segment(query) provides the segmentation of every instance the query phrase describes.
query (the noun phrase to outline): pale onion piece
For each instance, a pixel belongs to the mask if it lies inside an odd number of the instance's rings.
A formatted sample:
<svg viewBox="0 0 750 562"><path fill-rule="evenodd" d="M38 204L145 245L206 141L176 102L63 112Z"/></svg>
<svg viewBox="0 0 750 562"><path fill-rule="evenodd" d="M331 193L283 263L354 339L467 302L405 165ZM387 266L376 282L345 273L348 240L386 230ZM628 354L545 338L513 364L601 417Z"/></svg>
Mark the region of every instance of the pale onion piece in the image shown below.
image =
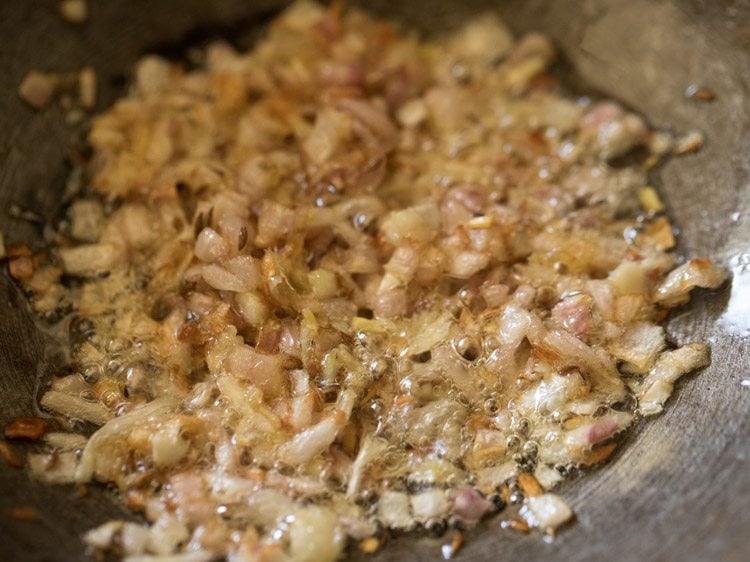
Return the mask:
<svg viewBox="0 0 750 562"><path fill-rule="evenodd" d="M596 351L568 332L557 330L551 330L543 339L543 346L559 355L559 367L577 367L596 385L597 389L609 395L610 400L617 400L624 396L625 388L623 381L619 377L613 362L603 355L599 355Z"/></svg>
<svg viewBox="0 0 750 562"><path fill-rule="evenodd" d="M246 416L252 416L255 410L262 402L262 392L257 388L250 385L242 384L234 377L228 373L223 373L216 378L216 383L224 400L241 415Z"/></svg>
<svg viewBox="0 0 750 562"><path fill-rule="evenodd" d="M54 378L51 385L52 390L72 395L81 395L88 391L89 387L83 378L78 374L74 374L55 378ZM94 354L97 355L97 350L94 349Z"/></svg>
<svg viewBox="0 0 750 562"><path fill-rule="evenodd" d="M586 397L572 401L567 404L567 410L571 413L581 416L593 416L596 411L598 410L601 405L601 397L596 395L589 394Z"/></svg>
<svg viewBox="0 0 750 562"><path fill-rule="evenodd" d="M341 556L345 543L345 537L336 514L330 508L319 506L308 506L295 512L289 528L290 552L291 558L297 562L333 562Z"/></svg>
<svg viewBox="0 0 750 562"><path fill-rule="evenodd" d="M90 546L99 549L107 549L111 544L114 537L122 528L125 522L120 520L116 520L112 521L109 521L97 527L86 532L83 536L83 541Z"/></svg>
<svg viewBox="0 0 750 562"><path fill-rule="evenodd" d="M354 498L357 496L361 481L369 465L382 459L389 447L388 442L382 438L367 435L364 440L356 457L352 465L346 492L347 497Z"/></svg>
<svg viewBox="0 0 750 562"><path fill-rule="evenodd" d="M585 393L585 382L579 373L571 372L564 375L553 373L544 378L534 387L523 393L520 400L521 404L529 411L539 412L543 411L550 412L557 410L564 409L567 403Z"/></svg>
<svg viewBox="0 0 750 562"><path fill-rule="evenodd" d="M506 84L512 89L516 89L525 88L531 79L544 71L548 67L548 62L543 56L535 56L526 58L513 63L507 70L505 77Z"/></svg>
<svg viewBox="0 0 750 562"><path fill-rule="evenodd" d="M176 464L185 457L190 448L190 442L182 436L182 428L178 419L171 420L160 429L151 435L151 442L152 458L157 467L169 467Z"/></svg>
<svg viewBox="0 0 750 562"><path fill-rule="evenodd" d="M210 372L217 376L223 374L223 363L229 353L238 345L242 344L242 339L237 336L237 332L235 327L230 325L226 327L218 337L216 337L206 354L206 361ZM225 313L229 310L226 304L219 305L224 308L218 318L226 318Z"/></svg>
<svg viewBox="0 0 750 562"><path fill-rule="evenodd" d="M150 533L148 528L138 524L129 522L125 522L121 528L118 541L124 553L129 556L142 554L145 550L149 541Z"/></svg>
<svg viewBox="0 0 750 562"><path fill-rule="evenodd" d="M205 227L200 232L196 240L195 247L195 254L197 258L205 262L213 262L221 259L225 257L229 250L228 244L220 234L210 227Z"/></svg>
<svg viewBox="0 0 750 562"><path fill-rule="evenodd" d="M615 319L614 312L614 299L613 288L607 280L589 280L585 282L586 291L592 298L600 315L606 320L612 321Z"/></svg>
<svg viewBox="0 0 750 562"><path fill-rule="evenodd" d="M339 411L335 410L316 424L298 434L291 440L280 447L279 452L279 459L286 464L292 466L298 466L308 461L328 448L336 438L339 431L346 421L346 417Z"/></svg>
<svg viewBox="0 0 750 562"><path fill-rule="evenodd" d="M480 288L480 294L486 303L488 307L493 308L499 307L506 303L510 291L508 286L503 284L491 284L487 285L483 284Z"/></svg>
<svg viewBox="0 0 750 562"><path fill-rule="evenodd" d="M222 291L239 292L245 292L254 288L239 277L220 266L215 264L207 264L200 267L200 272L203 279L206 283L215 289Z"/></svg>
<svg viewBox="0 0 750 562"><path fill-rule="evenodd" d="M136 79L136 85L139 91L145 96L149 96L161 93L169 87L170 81L171 68L169 62L162 58L154 55L149 55L140 59L137 65L135 73Z"/></svg>
<svg viewBox="0 0 750 562"><path fill-rule="evenodd" d="M645 322L637 322L627 327L623 333L609 345L609 351L614 357L625 362L622 369L634 373L645 373L653 366L659 354L666 345L665 336L663 327Z"/></svg>
<svg viewBox="0 0 750 562"><path fill-rule="evenodd" d="M292 477L283 475L276 471L270 471L266 473L266 478L264 484L268 487L283 491L293 497L298 497L302 500L316 498L320 498L330 492L325 483L321 482L317 476L309 477Z"/></svg>
<svg viewBox="0 0 750 562"><path fill-rule="evenodd" d="M103 234L103 239L117 245L122 240L126 241L129 246L136 248L144 248L156 240L154 221L151 211L143 205L137 204L126 204L121 207L107 224L107 228ZM183 255L183 259L188 260L190 255Z"/></svg>
<svg viewBox="0 0 750 562"><path fill-rule="evenodd" d="M18 89L19 96L29 105L35 109L43 109L51 102L56 92L57 86L56 82L51 76L32 69L23 79Z"/></svg>
<svg viewBox="0 0 750 562"><path fill-rule="evenodd" d="M85 483L91 480L96 473L99 456L103 447L112 440L124 440L130 431L153 419L159 419L173 411L177 403L171 398L163 397L141 406L122 416L110 420L91 436L82 454L76 472L76 482Z"/></svg>
<svg viewBox="0 0 750 562"><path fill-rule="evenodd" d="M212 496L222 502L236 502L243 501L259 490L260 486L259 482L232 475L222 470L217 470L214 472L208 473L206 477L210 484Z"/></svg>
<svg viewBox="0 0 750 562"><path fill-rule="evenodd" d="M120 520L112 520L86 532L83 537L84 542L91 547L102 550L106 550L112 547L116 539L118 544L122 549L125 555L140 554L145 550L149 535L149 529L143 526L133 523Z"/></svg>
<svg viewBox="0 0 750 562"><path fill-rule="evenodd" d="M677 349L663 353L644 380L638 396L639 400L639 409L643 415L653 415L661 412L664 404L672 393L675 382L683 375L708 365L710 360L709 347L703 344L689 344Z"/></svg>
<svg viewBox="0 0 750 562"><path fill-rule="evenodd" d="M643 266L636 262L623 262L609 274L609 281L616 293L622 295L634 293L645 294L648 290L648 280L647 273Z"/></svg>
<svg viewBox="0 0 750 562"><path fill-rule="evenodd" d="M305 396L312 391L313 387L310 376L304 369L295 369L289 372L291 390L294 397L300 397Z"/></svg>
<svg viewBox="0 0 750 562"><path fill-rule="evenodd" d="M278 433L281 427L281 420L269 407L261 403L254 408L250 408L250 412L246 415L238 422L236 432L236 441L240 444L248 444L256 441L273 439Z"/></svg>
<svg viewBox="0 0 750 562"><path fill-rule="evenodd" d="M550 529L553 530L570 520L573 516L573 512L566 502L556 494L550 493L546 493L541 495L528 497L524 500L524 506L520 513L530 526L546 530Z"/></svg>
<svg viewBox="0 0 750 562"><path fill-rule="evenodd" d="M612 412L612 413L593 419L592 423L575 428L565 433L565 444L571 452L574 458L589 450L592 446L613 436L625 429L633 422L633 415L627 412Z"/></svg>
<svg viewBox="0 0 750 562"><path fill-rule="evenodd" d="M450 49L462 58L477 58L485 62L497 61L510 50L513 45L513 36L507 27L494 12L487 12L473 18L464 24L457 33L453 34L450 40Z"/></svg>
<svg viewBox="0 0 750 562"><path fill-rule="evenodd" d="M325 14L325 9L323 5L313 0L300 0L292 3L282 11L278 18L277 22L279 26L287 27L293 30L308 32Z"/></svg>
<svg viewBox="0 0 750 562"><path fill-rule="evenodd" d="M308 279L314 295L318 298L323 299L331 298L337 295L339 289L336 275L334 272L320 268L310 271L308 274Z"/></svg>
<svg viewBox="0 0 750 562"><path fill-rule="evenodd" d="M76 276L91 277L108 272L117 262L119 257L119 253L116 247L110 244L90 244L60 249L60 255L66 273Z"/></svg>
<svg viewBox="0 0 750 562"><path fill-rule="evenodd" d="M312 423L316 397L315 393L309 392L305 395L295 397L292 401L290 415L288 420L291 427L296 431L300 431L306 428Z"/></svg>
<svg viewBox="0 0 750 562"><path fill-rule="evenodd" d="M172 555L181 543L188 540L190 536L188 529L175 515L171 514L165 513L156 520L149 528L149 536L147 550L155 554L163 556Z"/></svg>
<svg viewBox="0 0 750 562"><path fill-rule="evenodd" d="M206 550L194 550L196 551L185 552L174 554L166 554L158 555L146 554L127 556L123 558L123 562L211 562L221 558L220 554Z"/></svg>
<svg viewBox="0 0 750 562"><path fill-rule="evenodd" d="M458 483L466 479L466 473L460 469L452 462L448 460L430 456L409 464L409 471L407 479L409 483L419 486L430 485L445 485Z"/></svg>
<svg viewBox="0 0 750 562"><path fill-rule="evenodd" d="M436 347L432 351L433 361L437 367L447 380L450 383L459 391L463 393L467 398L475 403L482 401L482 396L478 388L479 378L474 375L466 365L462 358L447 344ZM458 404L454 403L453 408L456 414L460 413L460 408L457 408Z"/></svg>
<svg viewBox="0 0 750 562"><path fill-rule="evenodd" d="M267 247L282 239L295 228L298 214L292 209L268 199L264 199L261 205L261 209L258 218L257 234L254 243L260 247Z"/></svg>
<svg viewBox="0 0 750 562"><path fill-rule="evenodd" d="M419 522L425 524L429 524L443 519L448 513L450 506L444 490L434 489L413 495L410 498L411 507L414 518Z"/></svg>
<svg viewBox="0 0 750 562"><path fill-rule="evenodd" d="M595 335L601 327L601 321L594 309L594 303L592 297L586 294L579 294L566 297L554 306L551 312L551 316L554 321L575 336L585 341Z"/></svg>
<svg viewBox="0 0 750 562"><path fill-rule="evenodd" d="M113 418L113 414L100 402L93 402L85 399L78 396L54 390L50 390L44 394L40 402L41 406L54 412L61 414L70 419L74 419L88 421L98 425L103 425Z"/></svg>
<svg viewBox="0 0 750 562"><path fill-rule="evenodd" d="M488 495L493 493L504 483L517 474L518 468L515 462L508 461L500 465L483 468L477 471L477 481L479 490Z"/></svg>
<svg viewBox="0 0 750 562"><path fill-rule="evenodd" d="M406 286L412 279L418 266L419 262L420 253L416 247L409 245L404 245L396 248L388 262L384 267L386 273L384 276L379 289L381 291L388 290L400 286Z"/></svg>
<svg viewBox="0 0 750 562"><path fill-rule="evenodd" d="M371 102L353 98L343 98L337 102L338 107L352 115L354 118L360 121L377 135L386 143L393 142L398 135L398 131L390 119L385 111Z"/></svg>
<svg viewBox="0 0 750 562"><path fill-rule="evenodd" d="M407 290L403 287L394 287L383 291L379 291L372 305L373 313L378 319L385 318L395 319L406 315L408 308Z"/></svg>
<svg viewBox="0 0 750 562"><path fill-rule="evenodd" d="M275 186L280 179L283 159L276 165L277 159L275 155L284 153L272 153L268 155L261 155L255 156L244 162L239 171L239 178L238 187L240 191L248 195L252 202L261 199L271 188Z"/></svg>
<svg viewBox="0 0 750 562"><path fill-rule="evenodd" d="M397 114L397 118L400 124L405 127L416 127L428 117L428 109L423 99L418 98L407 101L400 107Z"/></svg>
<svg viewBox="0 0 750 562"><path fill-rule="evenodd" d="M105 218L102 206L100 202L92 199L81 199L72 203L68 211L68 215L71 223L71 235L78 240L92 243L98 241L104 225Z"/></svg>
<svg viewBox="0 0 750 562"><path fill-rule="evenodd" d="M383 218L380 224L380 228L389 242L396 246L411 242L427 243L437 235L437 224L439 220L439 212L434 202L431 206L411 207L400 210L392 211Z"/></svg>
<svg viewBox="0 0 750 562"><path fill-rule="evenodd" d="M44 440L47 445L56 449L63 450L73 450L83 448L87 442L87 438L84 436L79 434L59 432L49 432L44 435Z"/></svg>
<svg viewBox="0 0 750 562"><path fill-rule="evenodd" d="M454 323L452 316L447 310L442 312L429 309L413 317L410 323L408 353L414 355L418 354L431 350L449 338L450 330Z"/></svg>
<svg viewBox="0 0 750 562"><path fill-rule="evenodd" d="M28 465L33 476L43 482L50 484L67 484L75 482L75 476L77 461L77 457L75 451L68 451L51 454L43 454L31 453L28 457Z"/></svg>
<svg viewBox="0 0 750 562"><path fill-rule="evenodd" d="M596 139L601 158L605 160L610 160L625 154L635 147L644 143L648 134L648 130L645 124L641 118L633 114L626 114L620 118L609 122L599 129Z"/></svg>
<svg viewBox="0 0 750 562"><path fill-rule="evenodd" d="M84 67L79 74L79 94L81 105L86 109L93 109L96 104L97 90L97 77L93 68L89 67Z"/></svg>
<svg viewBox="0 0 750 562"><path fill-rule="evenodd" d="M323 164L335 153L340 143L346 140L351 133L351 118L345 113L331 109L325 109L318 113L313 129L302 145L305 155L316 164Z"/></svg>
<svg viewBox="0 0 750 562"><path fill-rule="evenodd" d="M362 517L355 517L344 514L340 516L340 522L342 529L348 537L350 537L355 540L363 540L374 537L378 530L378 526L375 521L366 519Z"/></svg>
<svg viewBox="0 0 750 562"><path fill-rule="evenodd" d="M450 259L448 267L449 274L454 277L461 279L467 279L487 266L490 261L490 255L483 253L469 250L458 253Z"/></svg>
<svg viewBox="0 0 750 562"><path fill-rule="evenodd" d="M240 379L258 387L266 397L273 398L280 396L286 389L286 378L283 366L284 361L283 356L260 353L248 345L239 345L229 352L224 362L225 370Z"/></svg>
<svg viewBox="0 0 750 562"><path fill-rule="evenodd" d="M539 483L545 490L549 490L553 488L563 480L563 476L558 471L544 463L538 463L534 471L534 475Z"/></svg>
<svg viewBox="0 0 750 562"><path fill-rule="evenodd" d="M538 322L529 311L525 310L516 304L511 302L504 306L500 320L497 334L500 342L514 351L521 343L525 337L527 337L534 331L533 326Z"/></svg>
<svg viewBox="0 0 750 562"><path fill-rule="evenodd" d="M354 332L373 333L379 333L383 334L392 333L395 324L387 319L369 319L357 316L352 319L352 329Z"/></svg>
<svg viewBox="0 0 750 562"><path fill-rule="evenodd" d="M384 525L390 528L402 530L408 530L413 528L416 523L412 515L411 510L410 497L406 494L401 492L391 491L387 491L380 495L378 503L378 518Z"/></svg>
<svg viewBox="0 0 750 562"><path fill-rule="evenodd" d="M246 497L246 501L249 511L249 516L252 524L269 527L275 524L280 520L295 512L297 505L291 500L287 494L280 491L269 489L260 489Z"/></svg>
<svg viewBox="0 0 750 562"><path fill-rule="evenodd" d="M88 18L88 7L87 0L62 0L59 4L58 8L61 16L66 20L70 22L79 24L85 22Z"/></svg>
<svg viewBox="0 0 750 562"><path fill-rule="evenodd" d="M665 307L673 307L688 302L690 291L696 287L712 289L718 288L724 281L726 276L724 271L706 259L693 259L674 269L658 287L655 294L655 301Z"/></svg>
<svg viewBox="0 0 750 562"><path fill-rule="evenodd" d="M264 298L254 292L245 292L236 294L235 300L238 306L240 313L245 321L252 326L258 327L270 316L270 308Z"/></svg>
<svg viewBox="0 0 750 562"><path fill-rule="evenodd" d="M473 218L467 222L467 227L470 229L480 230L484 230L488 229L492 227L494 220L492 215L486 215Z"/></svg>

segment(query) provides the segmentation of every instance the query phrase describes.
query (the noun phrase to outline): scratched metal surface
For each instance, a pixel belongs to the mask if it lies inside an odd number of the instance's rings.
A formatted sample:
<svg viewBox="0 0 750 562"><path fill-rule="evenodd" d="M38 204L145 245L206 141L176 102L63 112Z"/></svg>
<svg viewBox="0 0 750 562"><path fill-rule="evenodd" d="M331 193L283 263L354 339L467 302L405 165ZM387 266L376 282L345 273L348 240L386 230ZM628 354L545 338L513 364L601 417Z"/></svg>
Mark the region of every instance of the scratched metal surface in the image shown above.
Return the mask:
<svg viewBox="0 0 750 562"><path fill-rule="evenodd" d="M750 273L742 275L741 264L750 262L750 2L744 0L514 0L457 2L426 0L398 3L370 0L369 8L429 31L447 28L480 9L497 9L516 31L543 30L554 38L574 71L570 86L581 91L600 91L625 102L661 126L704 130L709 141L700 153L671 161L654 177L681 232L679 252L711 256L735 271L734 283L716 294L700 293L691 305L676 312L668 330L675 341L712 340L713 364L699 375L683 380L663 416L642 423L619 455L601 469L560 489L577 512L577 522L548 545L537 536L510 535L491 520L472 533L458 560L577 561L606 559L675 561L748 560L750 542L750 388L740 383L750 377L749 340L729 331L721 318L749 322ZM6 0L0 4L0 228L7 242L41 244L41 227L11 218L9 208L14 202L50 220L59 210L67 170L66 147L76 139L56 108L37 114L25 108L14 93L27 69L73 70L89 63L101 78L100 110L123 92L129 71L139 55L152 49L177 55L186 45L222 35L247 46L257 28L283 2L236 0L113 0L91 3L91 20L83 26L68 25L55 14L56 0ZM84 530L108 518L127 516L106 490L96 488L80 499L71 488L35 485L24 472L0 464L0 559L11 561L88 561L79 538ZM0 278L0 427L12 417L33 412L33 390L38 373L55 369L55 362L42 364L46 339L33 325L22 296L2 274ZM410 536L394 540L371 560L380 562L400 560L423 561L439 559L439 540ZM693 82L709 85L717 94L717 101L703 105L683 98L684 89ZM34 522L11 521L6 510L20 506L35 507L42 519Z"/></svg>

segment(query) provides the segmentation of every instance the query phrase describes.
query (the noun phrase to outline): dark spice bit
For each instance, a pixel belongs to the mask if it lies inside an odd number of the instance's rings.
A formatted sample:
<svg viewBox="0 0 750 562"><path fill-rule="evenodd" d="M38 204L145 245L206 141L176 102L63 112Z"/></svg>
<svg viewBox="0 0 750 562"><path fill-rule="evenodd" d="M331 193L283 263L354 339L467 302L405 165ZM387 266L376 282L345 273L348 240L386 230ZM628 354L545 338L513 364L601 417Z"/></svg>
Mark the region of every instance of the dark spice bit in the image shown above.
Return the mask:
<svg viewBox="0 0 750 562"><path fill-rule="evenodd" d="M509 520L505 520L501 522L501 527L504 529L509 529L514 531L526 533L530 532L530 528L527 522L520 518L514 518Z"/></svg>
<svg viewBox="0 0 750 562"><path fill-rule="evenodd" d="M464 540L463 535L460 531L456 531L453 535L451 542L447 544L442 545L441 550L442 555L445 560L453 558L460 549L463 544Z"/></svg>
<svg viewBox="0 0 750 562"><path fill-rule="evenodd" d="M24 416L13 419L5 426L4 435L7 439L26 439L34 441L39 440L49 429L49 421L40 418L29 416Z"/></svg>
<svg viewBox="0 0 750 562"><path fill-rule="evenodd" d="M0 456L2 456L8 464L10 466L14 468L23 468L23 463L16 455L8 444L4 441L0 441Z"/></svg>
<svg viewBox="0 0 750 562"><path fill-rule="evenodd" d="M34 521L39 519L39 514L34 508L30 507L18 507L8 510L8 517L15 520L20 521Z"/></svg>
<svg viewBox="0 0 750 562"><path fill-rule="evenodd" d="M685 96L691 99L703 102L710 102L716 100L716 95L713 91L708 88L694 84L692 84L685 90Z"/></svg>

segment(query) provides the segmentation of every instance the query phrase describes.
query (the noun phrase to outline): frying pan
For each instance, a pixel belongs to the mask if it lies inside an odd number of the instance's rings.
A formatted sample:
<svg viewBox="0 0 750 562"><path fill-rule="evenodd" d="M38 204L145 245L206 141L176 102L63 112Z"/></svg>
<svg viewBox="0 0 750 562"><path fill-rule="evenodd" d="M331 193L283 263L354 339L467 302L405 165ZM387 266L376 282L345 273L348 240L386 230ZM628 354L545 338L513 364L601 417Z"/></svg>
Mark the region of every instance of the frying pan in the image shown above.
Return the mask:
<svg viewBox="0 0 750 562"><path fill-rule="evenodd" d="M398 3L368 1L368 9L429 32L449 28L477 11L495 8L517 33L538 29L551 35L563 53L565 81L574 92L604 92L644 114L654 125L684 132L695 127L706 133L707 143L699 153L671 160L653 176L680 231L679 253L710 256L734 270L734 280L717 293L698 293L691 304L673 313L668 332L675 342L711 341L713 350L712 366L680 383L663 416L640 423L621 452L605 466L559 489L577 512L577 521L550 545L537 536L502 531L492 519L469 534L458 560L575 561L607 559L676 561L750 559L750 352L741 331L750 314L750 272L750 219L750 2L725 0L530 0L484 1L414 0ZM0 5L0 228L8 242L42 247L42 226L16 217L11 205L31 210L43 220L54 220L64 200L68 147L80 139L80 132L64 124L64 115L57 107L35 114L16 97L16 87L29 69L64 71L91 65L98 71L100 111L124 93L131 66L144 52L155 51L173 57L210 38L223 37L247 49L261 26L285 3L271 0L112 0L89 3L90 20L80 27L64 22L56 12L56 0L4 0ZM131 518L104 487L93 487L81 498L72 487L49 487L34 483L24 471L10 468L0 461L0 561L87 561L79 536L87 529L110 518ZM49 352L49 339L36 327L20 293L3 273L0 277L0 426L15 416L33 413L35 381L63 367ZM393 539L372 561L423 561L439 559L441 538L407 536ZM709 87L717 96L713 103L700 103L683 96L687 86L694 83ZM37 521L17 521L6 515L14 507L32 507L40 514Z"/></svg>

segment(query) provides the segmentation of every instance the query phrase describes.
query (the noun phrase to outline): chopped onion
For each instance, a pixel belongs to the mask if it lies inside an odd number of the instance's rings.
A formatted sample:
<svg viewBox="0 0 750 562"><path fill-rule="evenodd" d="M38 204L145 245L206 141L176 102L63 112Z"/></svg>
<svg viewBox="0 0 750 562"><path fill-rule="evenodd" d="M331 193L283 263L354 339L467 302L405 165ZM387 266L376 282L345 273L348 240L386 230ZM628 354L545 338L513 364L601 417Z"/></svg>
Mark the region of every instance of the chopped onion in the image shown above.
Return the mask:
<svg viewBox="0 0 750 562"><path fill-rule="evenodd" d="M528 497L524 500L524 507L521 513L531 527L538 527L545 530L553 530L570 520L574 516L571 508L557 495L550 493L545 493L544 495Z"/></svg>
<svg viewBox="0 0 750 562"><path fill-rule="evenodd" d="M102 404L98 402L93 402L74 395L54 390L50 390L44 394L40 402L43 407L72 419L88 421L98 425L102 425L108 422L112 417L112 413Z"/></svg>
<svg viewBox="0 0 750 562"><path fill-rule="evenodd" d="M344 545L344 537L340 527L338 517L328 508L316 506L309 506L295 512L293 521L290 526L290 554L295 561L304 562L333 562L338 559L342 552Z"/></svg>
<svg viewBox="0 0 750 562"><path fill-rule="evenodd" d="M664 306L672 307L683 304L689 300L689 293L694 287L698 287L714 289L720 286L725 280L725 272L706 259L693 259L673 270L661 284L656 289L656 301Z"/></svg>

